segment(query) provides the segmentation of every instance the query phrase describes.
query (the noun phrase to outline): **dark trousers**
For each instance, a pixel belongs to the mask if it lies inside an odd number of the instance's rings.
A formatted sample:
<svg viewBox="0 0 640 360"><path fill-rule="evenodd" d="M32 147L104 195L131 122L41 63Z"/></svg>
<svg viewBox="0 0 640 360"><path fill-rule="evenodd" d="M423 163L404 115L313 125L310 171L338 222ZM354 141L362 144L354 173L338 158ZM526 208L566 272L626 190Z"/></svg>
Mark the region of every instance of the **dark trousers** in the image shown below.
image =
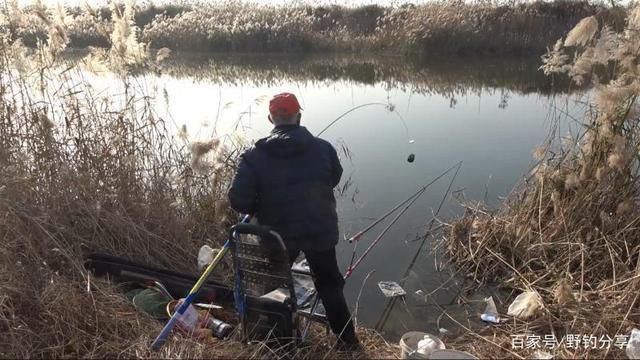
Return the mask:
<svg viewBox="0 0 640 360"><path fill-rule="evenodd" d="M353 343L357 342L353 322L343 292L345 282L337 263L335 248L324 251L315 251L303 250L313 276L314 283L326 311L327 319L333 332L345 343ZM300 250L289 250L289 257L290 263L293 263L299 254Z"/></svg>

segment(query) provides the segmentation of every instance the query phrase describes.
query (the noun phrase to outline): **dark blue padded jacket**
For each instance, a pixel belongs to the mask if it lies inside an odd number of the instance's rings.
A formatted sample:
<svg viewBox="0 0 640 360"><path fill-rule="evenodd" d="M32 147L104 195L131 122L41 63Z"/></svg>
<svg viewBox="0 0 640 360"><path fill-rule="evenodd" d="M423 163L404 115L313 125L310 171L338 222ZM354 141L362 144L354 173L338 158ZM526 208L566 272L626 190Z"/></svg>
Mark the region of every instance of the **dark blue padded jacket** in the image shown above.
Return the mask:
<svg viewBox="0 0 640 360"><path fill-rule="evenodd" d="M260 224L269 226L280 233L289 249L322 251L330 249L337 244L339 233L335 199L333 189L339 182L343 171L338 158L336 151L330 143L314 136L304 127L297 125L285 125L275 127L269 136L260 140L250 149L243 154L228 194L230 203L233 209L243 214L254 214Z"/></svg>

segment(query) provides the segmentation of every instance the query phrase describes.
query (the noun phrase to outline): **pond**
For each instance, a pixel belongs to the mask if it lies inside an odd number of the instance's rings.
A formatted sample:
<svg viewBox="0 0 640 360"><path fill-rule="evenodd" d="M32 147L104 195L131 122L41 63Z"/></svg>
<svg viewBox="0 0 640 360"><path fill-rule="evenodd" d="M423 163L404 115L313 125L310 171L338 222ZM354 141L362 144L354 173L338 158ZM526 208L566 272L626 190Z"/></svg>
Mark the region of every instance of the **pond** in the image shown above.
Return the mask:
<svg viewBox="0 0 640 360"><path fill-rule="evenodd" d="M272 127L267 120L267 100L276 93L287 91L297 94L303 108L302 123L315 135L342 114L360 105L375 103L352 111L321 135L338 149L344 169L338 200L341 233L345 239L359 230L459 161L463 164L437 217L445 221L463 213L459 201L482 201L496 207L533 164L532 150L545 139L559 112L578 111L566 89L558 88L538 70L539 63L519 60L473 59L406 60L400 57L373 57L369 55L298 56L270 55L177 55L165 63L162 75L146 75L143 82L165 94L158 101L158 111L178 128L185 126L192 139L239 135L251 141L266 136ZM408 295L404 300L396 302L381 329L393 342L407 330L437 331L442 308L462 312L455 304L458 278L436 270L437 263L444 260L433 252L433 239L429 238L411 270L407 269L421 242L414 240L425 234L453 176L451 172L427 189L423 196L409 209L372 250L350 278L345 289L349 303L354 307L359 296L357 322L362 325L376 327L388 301L377 286L379 281L401 282ZM355 245L342 240L337 249L340 267L345 270L352 260ZM356 258L370 245L373 239L387 225L388 221L378 225L357 243ZM407 162L409 154L415 154L415 161Z"/></svg>

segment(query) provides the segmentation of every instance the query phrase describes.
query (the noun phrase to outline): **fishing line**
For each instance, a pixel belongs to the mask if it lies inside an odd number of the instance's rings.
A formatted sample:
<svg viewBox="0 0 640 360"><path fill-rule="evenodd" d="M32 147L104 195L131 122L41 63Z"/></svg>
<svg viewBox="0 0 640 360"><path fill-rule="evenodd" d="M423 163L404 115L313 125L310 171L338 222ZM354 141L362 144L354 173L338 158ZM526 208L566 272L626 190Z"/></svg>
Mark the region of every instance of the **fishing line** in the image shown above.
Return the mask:
<svg viewBox="0 0 640 360"><path fill-rule="evenodd" d="M402 124L405 131L405 135L407 140L410 145L415 141L410 139L409 130L405 120L395 109L394 105L390 103L373 102L371 103L362 104L350 109L339 116L321 130L316 136L319 137L327 130L336 123L344 117L350 113L354 111L364 107L375 106L383 106L390 112L396 115Z"/></svg>
<svg viewBox="0 0 640 360"><path fill-rule="evenodd" d="M319 132L316 136L318 137L321 135L333 125L339 121L342 118L352 112L363 107L374 106L378 105L379 106L385 106L385 108L388 104L378 102L374 102L372 103L368 103L357 106L347 111L339 116L335 119Z"/></svg>
<svg viewBox="0 0 640 360"><path fill-rule="evenodd" d="M440 203L436 212L432 218L427 233L431 233L435 221L449 193L462 165L462 161L458 163L457 168ZM397 297L393 297L388 301L375 327L379 331L385 324L395 304ZM424 236L422 241L404 274L402 278L400 286L404 286L405 283L408 276L415 264L429 236Z"/></svg>

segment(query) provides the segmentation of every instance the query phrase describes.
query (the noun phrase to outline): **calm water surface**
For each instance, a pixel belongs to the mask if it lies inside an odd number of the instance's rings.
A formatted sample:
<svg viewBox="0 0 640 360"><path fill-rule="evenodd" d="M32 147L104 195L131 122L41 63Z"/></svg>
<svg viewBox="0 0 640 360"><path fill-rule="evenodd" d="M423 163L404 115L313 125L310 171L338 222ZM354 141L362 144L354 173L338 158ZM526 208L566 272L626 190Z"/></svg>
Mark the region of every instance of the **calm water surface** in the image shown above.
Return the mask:
<svg viewBox="0 0 640 360"><path fill-rule="evenodd" d="M545 138L557 110L576 111L565 91L556 88L538 71L536 63L490 59L479 61L449 59L424 63L407 62L399 58L369 58L365 56L298 57L276 56L212 56L178 55L167 63L162 76L146 75L140 83L159 93L157 111L178 128L185 125L192 140L235 135L254 140L267 135L272 127L266 120L268 97L283 91L295 92L304 108L302 122L314 135L343 113L361 104L380 103L388 105L371 105L352 112L321 136L339 148L344 171L341 185L345 190L338 199L341 232L344 237L352 235L457 162L464 162L452 188L457 196L476 201L485 199L491 205L497 205L532 165L532 149ZM349 303L354 304L361 290L357 315L358 323L374 326L387 301L376 284L384 280L404 282L406 300L397 302L383 331L393 340L407 330L433 331L446 325L437 323L441 306L455 313L459 310L455 304L457 286L448 273L435 272L436 257L430 240L406 279L401 279L420 244L412 239L423 234L445 192L451 175L435 183L393 227L356 270L345 289ZM449 196L438 216L447 221L463 211L454 196ZM347 269L355 247L342 240L337 249L341 269ZM360 241L356 250L358 257L387 223L382 223ZM413 164L406 161L410 152L416 155ZM414 294L419 290L430 295L425 299Z"/></svg>

